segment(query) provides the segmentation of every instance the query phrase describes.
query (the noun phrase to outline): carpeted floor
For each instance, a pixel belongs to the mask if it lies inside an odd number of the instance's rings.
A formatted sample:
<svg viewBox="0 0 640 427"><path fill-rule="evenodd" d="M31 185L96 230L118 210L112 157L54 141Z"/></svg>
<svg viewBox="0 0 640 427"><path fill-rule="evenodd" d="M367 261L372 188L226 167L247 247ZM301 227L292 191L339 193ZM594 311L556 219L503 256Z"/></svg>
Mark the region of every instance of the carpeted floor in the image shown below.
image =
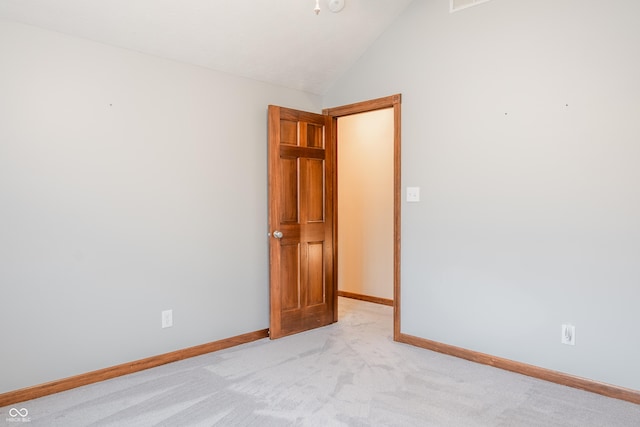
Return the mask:
<svg viewBox="0 0 640 427"><path fill-rule="evenodd" d="M640 426L640 406L450 357L392 341L392 308L349 299L340 298L340 323L323 328L274 341L267 339L8 407L0 408L0 425L22 425L9 420L9 409L28 408L31 426L370 426L565 426L588 427Z"/></svg>

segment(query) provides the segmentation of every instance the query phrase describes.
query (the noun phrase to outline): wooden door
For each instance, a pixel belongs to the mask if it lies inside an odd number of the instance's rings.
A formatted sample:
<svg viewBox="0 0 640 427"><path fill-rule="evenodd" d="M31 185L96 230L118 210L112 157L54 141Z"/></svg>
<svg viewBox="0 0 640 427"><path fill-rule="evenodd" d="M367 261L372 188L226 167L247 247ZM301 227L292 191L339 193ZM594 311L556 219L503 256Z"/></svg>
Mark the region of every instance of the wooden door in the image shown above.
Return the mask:
<svg viewBox="0 0 640 427"><path fill-rule="evenodd" d="M335 138L332 116L316 114L269 105L269 216L270 238L270 335L272 339L327 325L336 321L337 293L335 289L334 264L334 205L333 194L335 181L334 172L335 159L334 154Z"/></svg>

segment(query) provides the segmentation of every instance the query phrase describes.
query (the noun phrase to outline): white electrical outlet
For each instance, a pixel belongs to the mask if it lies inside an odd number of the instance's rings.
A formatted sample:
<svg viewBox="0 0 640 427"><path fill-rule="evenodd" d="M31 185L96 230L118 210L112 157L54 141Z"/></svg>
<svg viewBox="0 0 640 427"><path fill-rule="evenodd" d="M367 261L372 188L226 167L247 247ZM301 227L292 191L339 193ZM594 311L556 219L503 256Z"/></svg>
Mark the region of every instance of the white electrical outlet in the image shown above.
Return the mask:
<svg viewBox="0 0 640 427"><path fill-rule="evenodd" d="M166 328L174 326L173 325L173 321L172 310L165 310L161 312L162 322L162 328Z"/></svg>
<svg viewBox="0 0 640 427"><path fill-rule="evenodd" d="M562 327L562 331L561 342L562 344L571 345L575 345L575 326L570 324L563 324Z"/></svg>

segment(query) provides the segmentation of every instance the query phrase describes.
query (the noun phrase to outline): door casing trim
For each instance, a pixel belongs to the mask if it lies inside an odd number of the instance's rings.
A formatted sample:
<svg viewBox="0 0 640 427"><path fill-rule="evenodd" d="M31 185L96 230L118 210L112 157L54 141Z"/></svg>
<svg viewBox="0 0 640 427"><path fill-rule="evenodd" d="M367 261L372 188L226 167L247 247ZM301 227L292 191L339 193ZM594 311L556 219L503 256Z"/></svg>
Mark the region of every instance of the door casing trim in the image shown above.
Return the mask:
<svg viewBox="0 0 640 427"><path fill-rule="evenodd" d="M342 106L324 109L322 113L333 117L334 124L333 128L334 136L333 142L337 145L337 119L345 116L390 108L394 109L394 129L393 133L394 143L394 233L394 262L393 306L394 340L398 342L401 332L401 252L401 147L401 93L389 96ZM338 208L337 191L334 191L334 289L335 306L337 307L338 290L337 271L337 254L339 250L337 236L339 225L337 216ZM334 188L337 188L337 166L333 172ZM337 153L337 147L334 147L334 157ZM334 321L338 321L336 309Z"/></svg>

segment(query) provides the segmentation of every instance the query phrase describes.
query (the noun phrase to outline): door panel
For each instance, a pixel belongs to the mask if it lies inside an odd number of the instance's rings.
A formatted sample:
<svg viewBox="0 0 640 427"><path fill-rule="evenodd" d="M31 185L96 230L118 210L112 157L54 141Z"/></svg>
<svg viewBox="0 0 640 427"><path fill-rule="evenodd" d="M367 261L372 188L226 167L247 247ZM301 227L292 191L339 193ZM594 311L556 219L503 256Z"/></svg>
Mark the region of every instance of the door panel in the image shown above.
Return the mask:
<svg viewBox="0 0 640 427"><path fill-rule="evenodd" d="M329 324L335 321L336 296L334 270L334 210L333 199L335 158L333 149L335 145L332 118L328 116L271 106L269 110L269 224L271 233L270 244L270 335L272 339Z"/></svg>
<svg viewBox="0 0 640 427"><path fill-rule="evenodd" d="M309 305L324 304L326 292L324 277L324 270L322 267L324 263L324 247L323 242L313 242L308 244L309 286L308 301Z"/></svg>
<svg viewBox="0 0 640 427"><path fill-rule="evenodd" d="M325 209L324 204L325 182L324 172L325 166L323 160L308 159L307 164L308 180L307 184L308 222L320 223L324 222Z"/></svg>
<svg viewBox="0 0 640 427"><path fill-rule="evenodd" d="M294 158L280 158L280 164L282 192L280 199L281 207L281 213L280 220L281 224L288 223L297 224L299 216L298 213L298 175L299 177L298 159Z"/></svg>
<svg viewBox="0 0 640 427"><path fill-rule="evenodd" d="M299 268L300 270L300 245L295 243L293 244L283 244L281 247L281 262L290 268L281 270L282 292L282 310L292 310L300 308Z"/></svg>
<svg viewBox="0 0 640 427"><path fill-rule="evenodd" d="M288 120L281 120L280 124L281 130L281 144L298 145L298 141L297 136L298 129L297 122Z"/></svg>
<svg viewBox="0 0 640 427"><path fill-rule="evenodd" d="M312 124L307 123L307 146L315 148L324 148L323 127Z"/></svg>

